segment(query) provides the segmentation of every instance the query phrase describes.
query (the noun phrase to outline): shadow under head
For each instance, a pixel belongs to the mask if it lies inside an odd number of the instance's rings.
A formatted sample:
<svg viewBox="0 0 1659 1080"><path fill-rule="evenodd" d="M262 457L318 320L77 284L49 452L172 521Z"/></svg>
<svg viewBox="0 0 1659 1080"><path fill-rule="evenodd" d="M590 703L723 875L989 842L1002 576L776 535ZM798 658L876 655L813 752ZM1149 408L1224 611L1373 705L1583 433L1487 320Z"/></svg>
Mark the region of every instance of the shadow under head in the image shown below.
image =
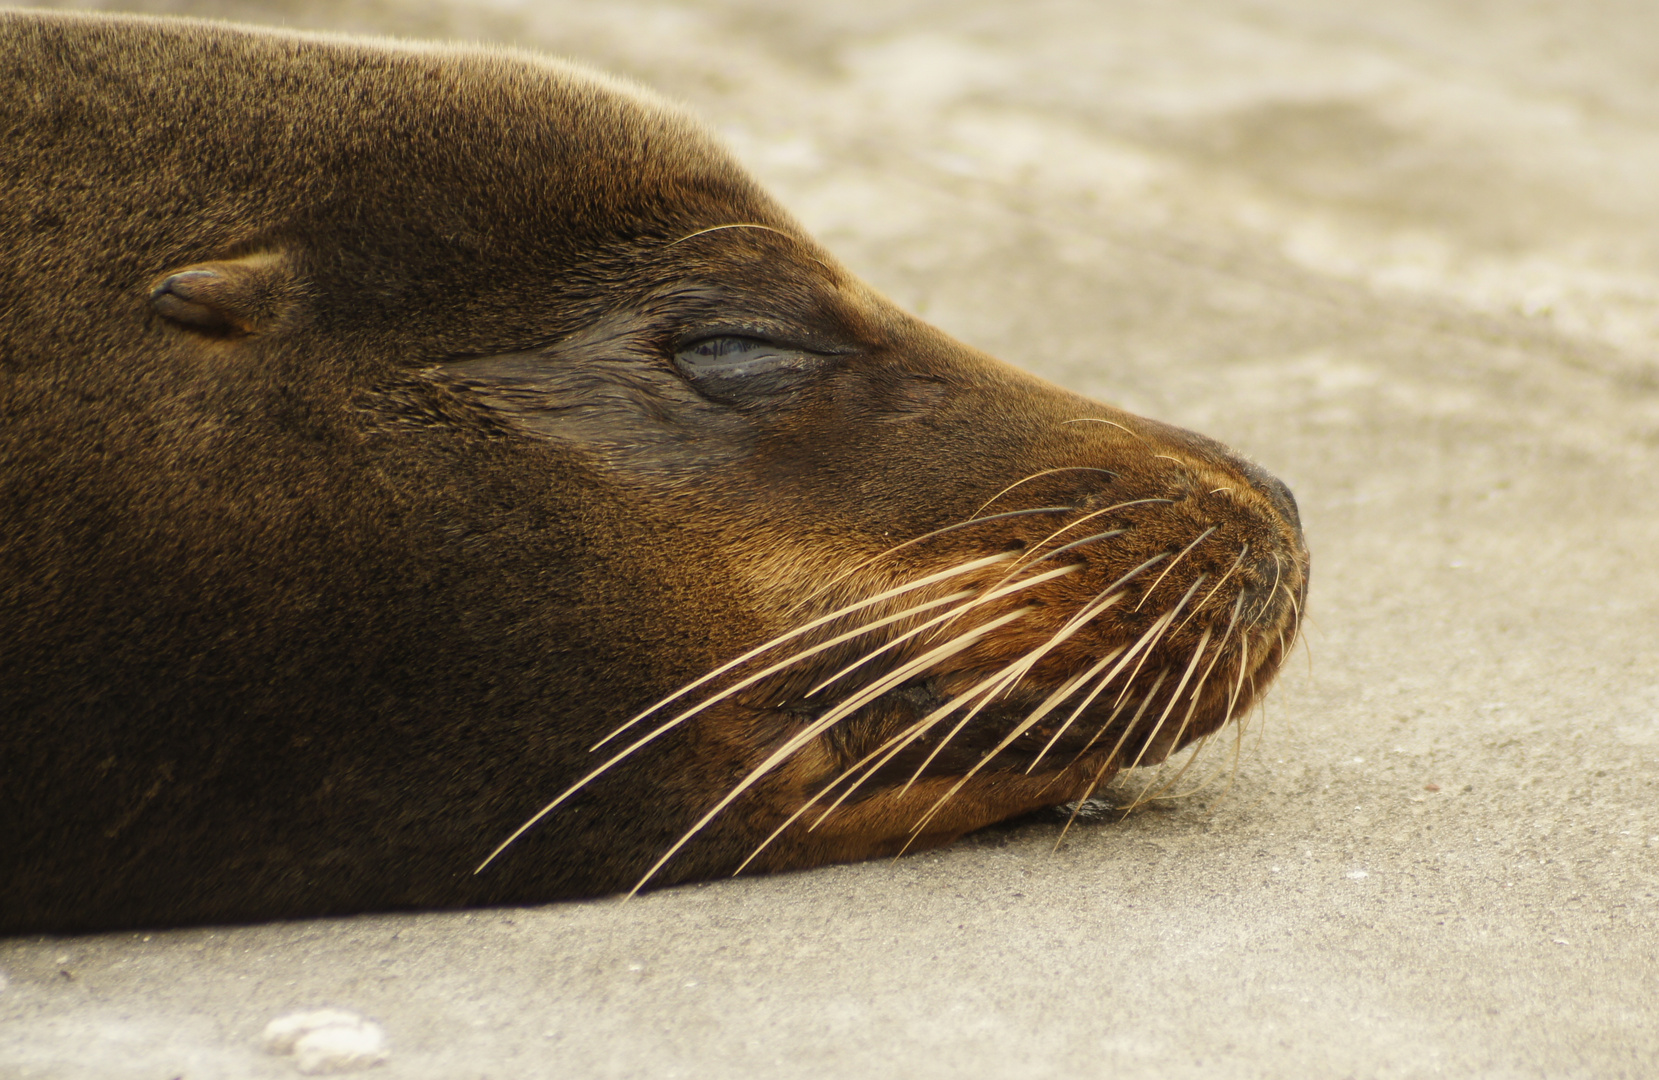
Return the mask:
<svg viewBox="0 0 1659 1080"><path fill-rule="evenodd" d="M360 42L165 19L0 14L0 491L0 680L7 698L0 738L0 930L80 929L559 899L732 873L802 867L936 845L989 822L1083 797L1119 769L1156 761L1243 713L1272 677L1296 632L1308 568L1293 501L1283 485L1215 442L1078 397L967 348L893 307L822 252L690 119L639 90L525 54Z"/></svg>

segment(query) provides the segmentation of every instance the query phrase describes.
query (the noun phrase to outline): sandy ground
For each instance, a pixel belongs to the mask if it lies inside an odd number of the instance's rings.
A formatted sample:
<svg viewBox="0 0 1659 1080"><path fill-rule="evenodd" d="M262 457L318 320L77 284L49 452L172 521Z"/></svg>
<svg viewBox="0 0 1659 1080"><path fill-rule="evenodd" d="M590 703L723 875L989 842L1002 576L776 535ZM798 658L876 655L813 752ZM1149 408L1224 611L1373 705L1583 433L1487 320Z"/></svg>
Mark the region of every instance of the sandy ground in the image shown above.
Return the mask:
<svg viewBox="0 0 1659 1080"><path fill-rule="evenodd" d="M1057 821L1030 820L905 860L532 909L0 942L0 1078L156 1080L292 1076L297 1064L256 1045L267 1021L301 1008L340 1007L380 1023L391 1057L368 1074L385 1077L1638 1077L1659 1075L1659 9L1647 1L1279 0L760 3L502 3L466 8L346 1L278 6L250 2L146 7L314 27L513 42L583 59L693 102L790 206L859 272L950 332L1073 388L1225 439L1288 480L1301 501L1314 558L1310 640L1239 747L1221 747L1188 772L1217 778L1197 794L1085 823L1056 850ZM1117 788L1127 803L1150 778Z"/></svg>

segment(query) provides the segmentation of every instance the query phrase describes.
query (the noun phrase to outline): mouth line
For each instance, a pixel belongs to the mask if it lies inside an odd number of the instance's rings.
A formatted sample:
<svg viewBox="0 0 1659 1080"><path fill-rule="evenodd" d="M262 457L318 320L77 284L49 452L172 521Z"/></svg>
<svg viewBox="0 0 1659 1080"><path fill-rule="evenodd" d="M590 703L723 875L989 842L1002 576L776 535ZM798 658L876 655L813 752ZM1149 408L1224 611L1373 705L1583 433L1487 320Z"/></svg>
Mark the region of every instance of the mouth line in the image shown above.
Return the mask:
<svg viewBox="0 0 1659 1080"><path fill-rule="evenodd" d="M1105 754L1125 767L1141 756L1150 739L1171 736L1181 728L1180 746L1221 729L1236 716L1236 700L1229 709L1229 693L1212 688L1201 694L1195 707L1184 695L1172 705L1168 694L1160 695L1159 681L1140 680L1145 685L1119 700L1116 687L1099 694L1078 710L1089 689L1081 686L1005 747L1001 745L1009 733L1026 722L1064 682L1021 688L1016 696L991 702L974 712L971 704L943 716L902 745L894 745L906 732L954 700L938 688L938 677L923 677L890 690L841 722L825 736L847 772L846 784L860 776L853 802L915 779L962 776L970 772L987 779L1011 773L1042 775L1063 771L1088 758L1098 767ZM798 712L803 723L828 709ZM1172 745L1156 756L1159 761L1180 747Z"/></svg>

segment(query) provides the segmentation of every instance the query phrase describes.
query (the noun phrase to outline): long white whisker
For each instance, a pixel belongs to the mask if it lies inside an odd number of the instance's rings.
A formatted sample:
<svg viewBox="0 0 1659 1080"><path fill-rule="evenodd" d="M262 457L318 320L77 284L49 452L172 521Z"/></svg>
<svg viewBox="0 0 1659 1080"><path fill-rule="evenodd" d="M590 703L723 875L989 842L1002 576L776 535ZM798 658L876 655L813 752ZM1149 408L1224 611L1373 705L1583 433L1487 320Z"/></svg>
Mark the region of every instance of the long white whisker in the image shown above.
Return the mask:
<svg viewBox="0 0 1659 1080"><path fill-rule="evenodd" d="M841 772L786 818L733 872L734 876L739 873L792 824L803 816L830 792L872 761L873 765L829 805L808 829L815 829L838 807L893 757L935 722L937 718L965 705L994 681L994 676L954 698L943 707L887 740Z"/></svg>
<svg viewBox="0 0 1659 1080"><path fill-rule="evenodd" d="M1069 471L1086 471L1102 473L1109 476L1117 476L1111 470L1095 467L1072 466L1052 468L1029 475L1007 486L981 505L974 513L978 514L1008 493L1024 484L1043 477Z"/></svg>
<svg viewBox="0 0 1659 1080"><path fill-rule="evenodd" d="M1264 601L1254 620L1254 624L1259 625L1272 605L1272 599L1277 593L1282 577L1282 563L1277 553L1270 552L1275 564L1275 575L1273 584L1267 593Z"/></svg>
<svg viewBox="0 0 1659 1080"><path fill-rule="evenodd" d="M788 739L707 812L655 862L628 894L634 895L687 843L706 825L746 791L802 747L826 731L842 718L920 670L945 657L968 647L986 634L1030 612L1031 608L1021 608L966 632L959 638L891 674L816 720Z"/></svg>
<svg viewBox="0 0 1659 1080"><path fill-rule="evenodd" d="M1030 728L1032 722L1028 720L1018 725L946 792L922 818L914 828L913 836L920 835L920 831L945 803L959 791L980 770ZM1204 579L1202 574L1192 585L1179 603L1158 620L1167 628ZM1148 656L1152 646L1148 646L1147 651Z"/></svg>
<svg viewBox="0 0 1659 1080"><path fill-rule="evenodd" d="M1155 698L1157 693L1168 674L1168 668L1160 668L1154 682L1143 697L1140 704L1107 756L1108 761L1114 760L1126 742L1128 737L1138 726L1140 721Z"/></svg>
<svg viewBox="0 0 1659 1080"><path fill-rule="evenodd" d="M970 561L893 588L828 613L766 642L723 664L645 709L611 732L590 749L597 749L666 705L685 696L736 667L773 648L838 619L904 594L963 574L1008 560L1016 556L1016 552L1005 552Z"/></svg>
<svg viewBox="0 0 1659 1080"><path fill-rule="evenodd" d="M1076 801L1072 812L1056 841L1057 847L1075 820L1083 804L1092 795L1107 773L1129 735L1136 727L1149 705L1154 699L1167 673L1167 669L1160 670L1151 687L1143 697L1140 704L1109 753L1104 758L1099 769L1081 798ZM1097 739L1106 732L1121 710L1121 704L1113 712L1074 759L1073 764L1080 760Z"/></svg>
<svg viewBox="0 0 1659 1080"><path fill-rule="evenodd" d="M1093 794L1106 775L1128 736L1138 724L1140 719L1153 699L1167 674L1167 669L1160 669L1159 673L1112 749L1104 758L1099 768L1081 797L1074 802L1072 812L1056 841L1056 850L1077 817L1083 805ZM1094 743L1106 732L1122 709L1119 705L1074 758L1072 764L1076 764Z"/></svg>
<svg viewBox="0 0 1659 1080"><path fill-rule="evenodd" d="M1108 531L1034 558L1035 553L1053 539L1095 518L1131 506L1157 502L1169 503L1173 500L1159 498L1146 498L1119 503L1089 513L1052 532L1036 544L1022 552L1001 580L1006 581L1021 570L1038 562L1044 561L1089 540L1096 540L1117 534L1123 530Z"/></svg>
<svg viewBox="0 0 1659 1080"><path fill-rule="evenodd" d="M1115 667L1099 680L1086 698L1079 704L1026 771L1028 774L1070 726L1116 678L1131 661L1140 657L1114 704L1110 714L1097 731L1074 757L1071 764L1075 764L1088 751L1122 711L1127 696L1163 630L1178 612L1181 604L1174 611L1162 617L1150 627L1126 650L1120 648L1117 652L1122 654ZM1155 693L1165 676L1161 671L1150 693ZM1123 740L1121 736L1119 742L1108 757L1109 762L1115 755ZM1124 738L1134 725L1132 720L1130 728L1125 729ZM1140 711L1146 707L1144 699Z"/></svg>
<svg viewBox="0 0 1659 1080"><path fill-rule="evenodd" d="M1164 710L1152 730L1148 734L1134 760L1129 766L1130 769L1136 768L1147 751L1152 745L1163 725L1180 699L1183 690L1202 657L1202 648L1207 645L1211 633L1207 628L1200 642L1200 648L1195 650L1193 655Z"/></svg>
<svg viewBox="0 0 1659 1080"><path fill-rule="evenodd" d="M1113 529L1085 537L1067 544L1032 560L1030 565L1054 558L1078 547L1101 540L1121 535L1127 530L1121 529Z"/></svg>
<svg viewBox="0 0 1659 1080"><path fill-rule="evenodd" d="M1100 423L1117 428L1134 437L1144 442L1144 437L1122 424L1101 418L1084 417L1062 422L1067 425L1076 423L1091 422Z"/></svg>
<svg viewBox="0 0 1659 1080"><path fill-rule="evenodd" d="M1178 748L1198 705L1203 688L1209 676L1213 672L1225 649L1226 638L1233 628L1229 625L1228 630L1223 636L1213 657L1189 695L1189 705L1177 730L1171 746ZM1210 637L1210 630L1206 629L1195 650L1194 661L1201 659ZM1165 789L1179 780L1193 760L1190 756L1188 761L1166 785ZM1157 781L1150 781L1135 804L1142 802Z"/></svg>
<svg viewBox="0 0 1659 1080"><path fill-rule="evenodd" d="M958 695L941 707L903 731L893 736L861 760L848 768L825 788L826 792L845 779L867 762L891 747L891 751L836 799L811 827L816 828L828 815L887 762L931 728L941 719L983 693L983 698L975 712L1003 689L1003 683L1019 661L1014 663L996 672L962 694ZM1108 586L1106 591L1119 588L1148 566L1156 562L1156 557L1133 569ZM1083 622L1115 600L1122 593L1114 593L1103 600L1094 612L1089 613L1087 608L1080 614ZM905 786L906 791L917 777L913 776ZM823 791L812 799L812 803L822 797ZM1079 623L1079 617L1074 617L1073 623ZM1110 655L1102 662L1110 662Z"/></svg>
<svg viewBox="0 0 1659 1080"><path fill-rule="evenodd" d="M1234 609L1222 637L1218 642L1214 655L1189 696L1189 707L1177 732L1173 745L1178 746L1198 705L1203 689L1208 679L1225 654L1227 643L1236 628L1239 608L1235 601ZM1197 648L1201 655L1211 632L1207 629ZM1223 723L1228 718L1224 716Z"/></svg>
<svg viewBox="0 0 1659 1080"><path fill-rule="evenodd" d="M1249 635L1241 632L1239 640L1240 649L1239 666L1239 675L1229 698L1227 715L1230 719L1233 715L1249 669ZM1235 619L1240 615L1243 598L1242 591L1235 601Z"/></svg>
<svg viewBox="0 0 1659 1080"><path fill-rule="evenodd" d="M989 684L972 708L966 713L925 758L897 793L900 797L906 793L936 757L972 719L997 697L1019 681L1025 672L1019 668L1019 660L1003 668L973 689L977 691Z"/></svg>
<svg viewBox="0 0 1659 1080"><path fill-rule="evenodd" d="M1242 565L1242 561L1248 552L1250 546L1246 543L1241 549L1232 566L1220 577L1212 588L1198 604L1194 606L1182 623L1175 628L1174 632L1177 633L1198 614L1232 574Z"/></svg>
<svg viewBox="0 0 1659 1080"><path fill-rule="evenodd" d="M1146 660L1151 654L1156 644L1205 578L1202 573L1193 583L1179 603L1150 627L1147 634L1157 633L1151 643L1146 646L1136 667L1124 684L1123 688L1114 702L1114 706L1122 701L1133 686L1134 682Z"/></svg>
<svg viewBox="0 0 1659 1080"><path fill-rule="evenodd" d="M1121 597L1122 592L1114 592L1090 603L1041 645L1027 652L998 672L1003 682L963 717L921 764L900 792L906 791L922 774L930 763L992 698L1018 682L1048 653L1074 635L1085 625ZM1028 730L1062 701L1072 685L1068 683L1060 692L1051 695L1022 722L1020 730ZM1102 666L1113 658L1108 655Z"/></svg>
<svg viewBox="0 0 1659 1080"><path fill-rule="evenodd" d="M1090 738L1065 767L1069 768L1077 764L1107 730L1126 706L1126 702L1114 706L1112 711ZM1073 715L1068 718L1067 725L1075 721L1111 682L1115 675L1114 671L1098 681L1084 700L1074 711ZM1045 754L1050 747L1045 747Z"/></svg>
<svg viewBox="0 0 1659 1080"><path fill-rule="evenodd" d="M1121 597L1122 592L1114 592L1097 599L1084 607L1048 639L1008 665L992 678L1001 678L1000 684L985 696L973 710L963 717L921 764L901 791L901 795L920 777L930 763L990 700L1018 682L1048 653L1074 635L1085 625ZM1022 724L1022 730L1028 730L1065 698L1051 694Z"/></svg>
<svg viewBox="0 0 1659 1080"><path fill-rule="evenodd" d="M884 754L869 770L827 807L811 827L815 829L847 798L894 757L934 727L940 720L980 698L987 701L1002 689L1008 671L1004 667L951 699L904 730L892 736L858 762L844 770L825 790L831 789L874 758Z"/></svg>
<svg viewBox="0 0 1659 1080"><path fill-rule="evenodd" d="M1133 610L1138 611L1161 583L1179 562L1206 538L1217 530L1217 526L1211 526L1202 533L1190 543L1168 564L1160 575L1142 596L1141 600Z"/></svg>
<svg viewBox="0 0 1659 1080"><path fill-rule="evenodd" d="M706 709L763 679L812 655L886 624L961 597L959 595L920 605L795 654L703 701L637 739L575 782L557 797L542 807L496 847L473 872L481 872L512 843L568 799L628 756ZM919 584L892 590L814 622L801 630L792 632L725 665L713 674L725 671L771 646L857 608L867 607L873 602L911 591ZM624 728L635 723L656 709L708 680L713 675L704 677L631 720ZM951 571L929 576L936 582L966 571L964 566ZM972 565L985 566L1000 558L975 560ZM597 745L601 745L623 729L619 729Z"/></svg>
<svg viewBox="0 0 1659 1080"><path fill-rule="evenodd" d="M874 759L881 758L831 803L812 825L814 829L884 765L943 718L977 698L981 699L969 718L1001 691L1014 664L993 674L901 732L896 734L842 772L780 824L744 861L734 873L741 871L790 825L804 814L828 793ZM1047 574L997 591L996 595L1005 595L1057 575ZM1107 588L1118 588L1157 559L1153 559L1130 571ZM851 671L852 665L810 690L808 696ZM920 632L930 623L914 629Z"/></svg>
<svg viewBox="0 0 1659 1080"><path fill-rule="evenodd" d="M1010 687L1031 670L1040 659L1075 634L1123 595L1118 589L1140 571L1155 562L1156 558L1144 563L1108 586L1097 599L1084 607L1046 641L1003 669L1010 674L1007 683ZM1009 741L1031 728L1063 701L1071 689L1063 687L1064 694L1057 696L1052 694L1017 727ZM964 717L930 754L902 790L907 790L937 755L989 700L988 696L973 712ZM1101 661L1099 666L1103 666L1124 650L1120 647ZM998 694L1005 688L998 687Z"/></svg>
<svg viewBox="0 0 1659 1080"><path fill-rule="evenodd" d="M901 644L906 640L950 620L957 618L978 607L1042 583L1077 572L1082 568L1073 564L984 593L972 601L933 618L892 639L821 681L806 692L806 697L812 696L881 654Z"/></svg>
<svg viewBox="0 0 1659 1080"><path fill-rule="evenodd" d="M1047 536L1024 551L1015 566L1022 565L1027 562L1036 560L1032 558L1048 542L1100 516L1132 506L1159 502L1168 503L1173 500L1162 498L1144 498L1123 502L1092 511L1053 531Z"/></svg>
<svg viewBox="0 0 1659 1080"><path fill-rule="evenodd" d="M1072 725L1106 688L1122 666L1100 679L1060 726L1024 772L1029 775ZM1123 646L1119 646L1104 657L1086 672L1083 679L1091 678L1126 651ZM1113 717L1108 717L1108 725Z"/></svg>
<svg viewBox="0 0 1659 1080"><path fill-rule="evenodd" d="M1042 514L1071 512L1074 508L1067 506L1049 506L1000 513L983 517L975 517L937 529L892 546L862 561L807 594L789 608L786 613L792 613L855 574L882 559L906 548L969 526L1017 517Z"/></svg>

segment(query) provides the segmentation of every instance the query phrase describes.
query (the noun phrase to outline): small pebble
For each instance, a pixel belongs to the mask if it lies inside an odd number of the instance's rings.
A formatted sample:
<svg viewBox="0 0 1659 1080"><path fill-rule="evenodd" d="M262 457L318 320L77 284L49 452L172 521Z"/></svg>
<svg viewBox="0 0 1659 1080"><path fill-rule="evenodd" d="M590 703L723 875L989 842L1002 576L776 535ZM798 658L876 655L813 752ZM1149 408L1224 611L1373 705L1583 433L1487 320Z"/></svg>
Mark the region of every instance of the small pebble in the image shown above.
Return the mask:
<svg viewBox="0 0 1659 1080"><path fill-rule="evenodd" d="M380 1026L353 1013L335 1008L293 1013L273 1020L265 1028L260 1038L261 1045L267 1053L278 1056L294 1055L299 1073L309 1075L338 1074L359 1071L379 1064L388 1058L383 1031Z"/></svg>

